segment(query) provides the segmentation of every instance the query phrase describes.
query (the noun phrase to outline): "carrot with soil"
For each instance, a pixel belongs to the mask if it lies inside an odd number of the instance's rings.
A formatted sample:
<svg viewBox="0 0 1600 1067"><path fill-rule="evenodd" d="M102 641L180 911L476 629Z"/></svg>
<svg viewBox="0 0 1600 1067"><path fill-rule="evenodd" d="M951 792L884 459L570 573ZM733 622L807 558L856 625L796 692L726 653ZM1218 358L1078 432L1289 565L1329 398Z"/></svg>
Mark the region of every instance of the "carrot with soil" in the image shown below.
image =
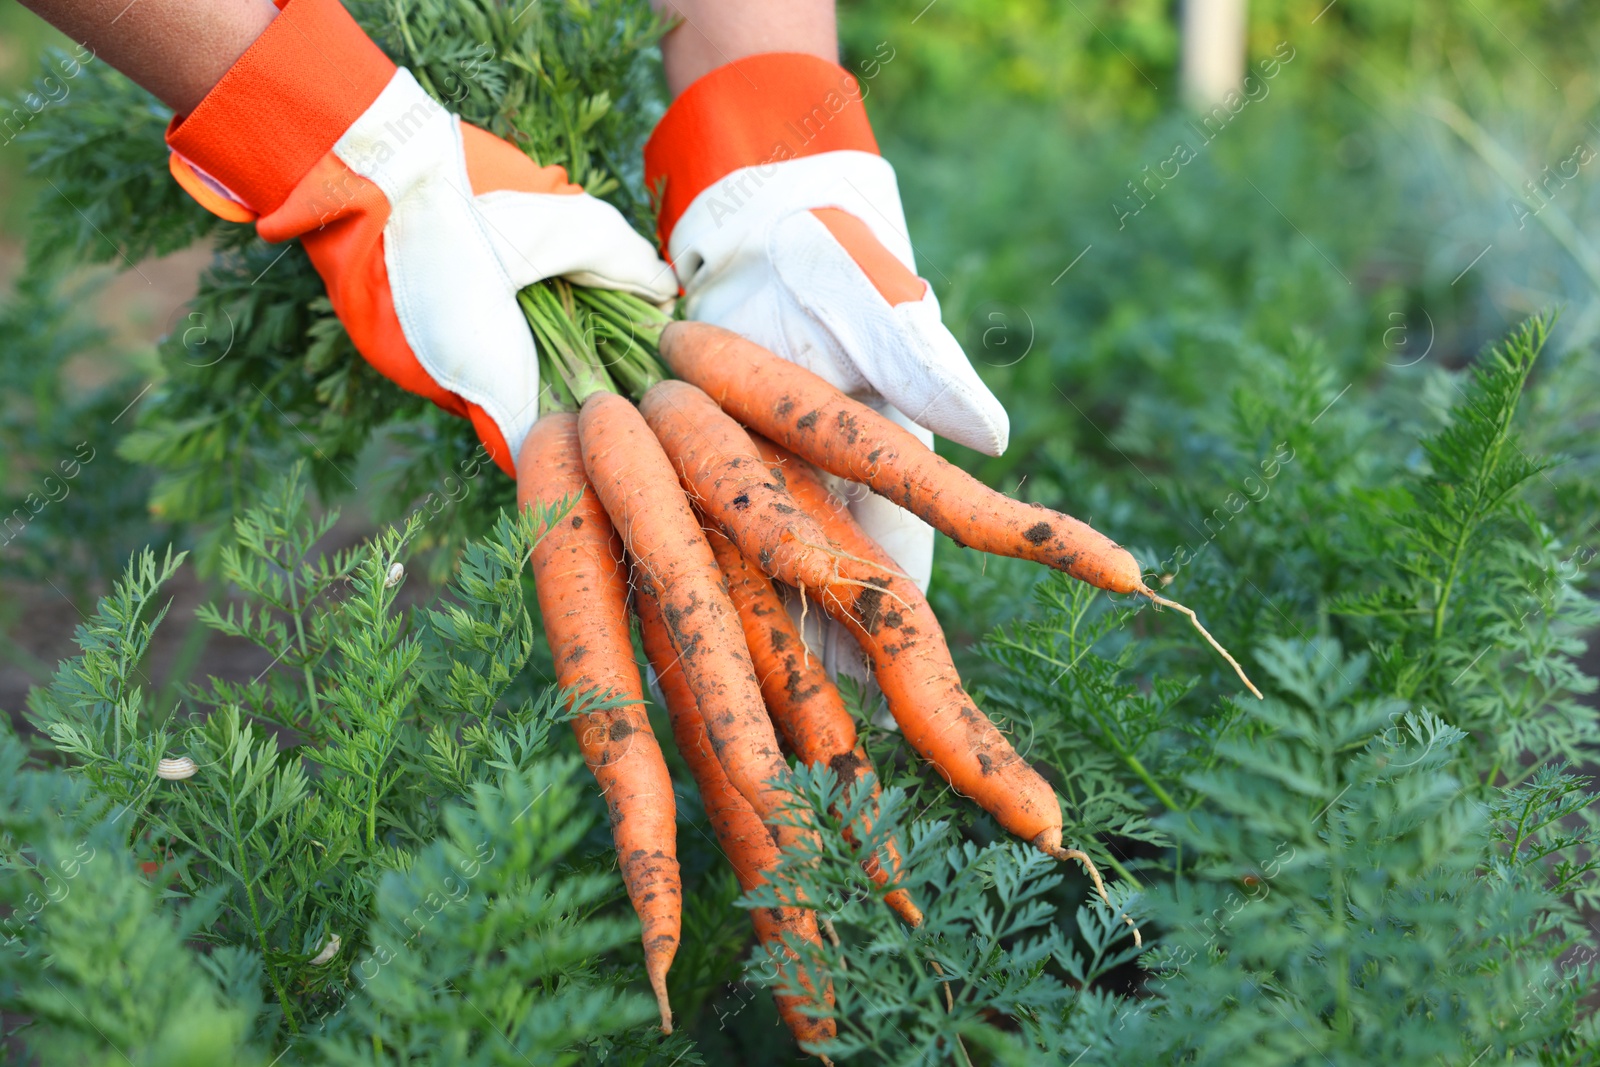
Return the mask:
<svg viewBox="0 0 1600 1067"><path fill-rule="evenodd" d="M904 607L884 613L878 628L899 631L890 641L863 642L896 720L912 743L958 791L973 798L1007 828L1061 861L1076 860L1090 876L1099 897L1110 902L1097 868L1082 850L1063 847L1059 801L1047 783L1019 757L1006 739L973 704L963 688L930 605L915 583L900 577L885 592L893 592ZM976 782L968 765L960 782L913 739L885 682L885 673L896 682L908 670L914 679L924 670L935 676L944 674L943 685L961 706L957 714L962 725L977 737L966 742L970 745L1004 745L1011 758L1028 769L1022 784L1036 793L1046 790L1050 801L1037 797L1037 807L1052 818L1032 837L1033 824L1025 820L1026 810L1009 813L1006 796L985 780L991 774L981 755ZM889 564L888 555L855 521L846 504L827 489L810 466L759 435L749 436L776 483L783 485L796 504L822 528L832 543L849 553ZM852 618L843 621L855 633L869 628ZM1134 930L1135 943L1142 945L1142 937L1130 917L1123 920ZM930 637L918 653L916 639ZM932 747L945 739L937 737L925 743ZM889 660L885 668L879 668L880 659ZM874 656L873 647L886 651ZM909 652L911 659L896 662Z"/></svg>
<svg viewBox="0 0 1600 1067"><path fill-rule="evenodd" d="M753 808L731 784L711 745L695 696L685 677L660 608L653 597L643 593L635 599L644 650L654 670L668 710L676 743L696 782L711 826L744 891L748 892L764 883L779 861L779 851ZM752 908L751 917L762 944L793 957L794 953L784 942L822 944L814 912L800 907ZM836 1023L831 1019L814 1018L799 1009L815 995L811 988L799 993L774 991L780 1014L798 1041L804 1044L836 1037ZM824 992L824 1004L833 1007L832 989Z"/></svg>
<svg viewBox="0 0 1600 1067"><path fill-rule="evenodd" d="M854 719L818 658L809 655L800 632L771 582L719 530L706 529L706 537L727 581L729 594L739 616L765 701L774 723L791 748L805 763L830 766L845 788L851 787L863 771L877 774L858 739ZM920 925L922 914L904 890L896 889L884 901L910 925ZM877 884L884 885L889 877L875 856L864 865ZM898 847L890 840L883 845L891 869L899 866ZM880 790L874 785L874 801Z"/></svg>
<svg viewBox="0 0 1600 1067"><path fill-rule="evenodd" d="M640 409L683 480L685 491L742 551L779 579L810 591L830 616L845 624L872 661L874 674L905 737L961 793L974 799L1008 830L1059 859L1079 861L1090 874L1101 897L1107 896L1097 870L1084 852L1062 847L1062 811L1053 789L1016 751L964 690L934 614L920 590L864 532L811 500L811 508L787 489L785 471L774 472L748 434L701 391L683 383L666 383L654 390ZM813 573L808 583L787 566L798 561ZM806 546L804 554L785 550L795 544ZM828 559L833 576L815 564Z"/></svg>
<svg viewBox="0 0 1600 1067"><path fill-rule="evenodd" d="M682 906L672 783L660 748L650 728L630 635L627 608L628 584L621 543L584 476L575 414L551 413L542 417L528 434L518 464L518 505L558 510L564 501L576 499L574 507L540 538L531 555L541 613L560 685L570 690L607 692L625 704L578 716L572 723L580 748L605 797L624 883L641 923L647 975L657 999L663 1032L671 1033L672 1021L665 978L679 944Z"/></svg>
<svg viewBox="0 0 1600 1067"><path fill-rule="evenodd" d="M809 839L810 830L792 825L791 816L782 815L792 796L776 782L788 770L766 711L737 613L730 602L717 563L666 455L635 407L616 393L597 391L584 399L578 422L584 465L595 492L622 538L632 560L638 590L657 599L685 677L695 695L715 752L728 777L771 829L781 847Z"/></svg>
<svg viewBox="0 0 1600 1067"><path fill-rule="evenodd" d="M731 332L705 323L673 322L660 335L660 353L676 376L701 388L735 419L832 474L865 484L966 546L988 553L1027 559L1058 569L1109 592L1140 595L1185 614L1209 644L1225 658L1252 693L1262 696L1233 657L1205 630L1191 610L1159 595L1145 584L1138 563L1130 553L1088 525L1068 515L1007 498L943 459L903 428L804 369Z"/></svg>
<svg viewBox="0 0 1600 1067"><path fill-rule="evenodd" d="M970 703L927 604L874 542L858 546L871 554L839 549L827 557L829 567L808 566L809 581L802 580L796 561L813 564L832 548L827 531L770 471L748 433L724 414L706 394L680 383L668 403L646 403L642 413L683 477L687 494L741 551L773 576L810 593L831 616L846 624L870 657L881 688L908 741L966 794L974 791L968 783L990 782L981 792L1004 796L1007 815L996 814L1009 830L1030 840L1060 819L1058 802L1049 786L1019 758L1003 735ZM794 544L816 547L803 554L784 550Z"/></svg>

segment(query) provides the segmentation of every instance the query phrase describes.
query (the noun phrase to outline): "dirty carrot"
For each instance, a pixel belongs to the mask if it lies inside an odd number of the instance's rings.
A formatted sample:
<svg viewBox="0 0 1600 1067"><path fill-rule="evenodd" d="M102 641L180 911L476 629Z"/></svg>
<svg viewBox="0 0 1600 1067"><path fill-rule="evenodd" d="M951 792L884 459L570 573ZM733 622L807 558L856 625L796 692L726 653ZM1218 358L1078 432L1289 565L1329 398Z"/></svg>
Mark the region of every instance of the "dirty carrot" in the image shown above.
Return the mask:
<svg viewBox="0 0 1600 1067"><path fill-rule="evenodd" d="M607 692L625 703L579 716L572 721L580 749L605 798L624 883L641 923L647 975L657 998L663 1032L673 1028L665 977L679 945L682 906L673 787L660 748L650 728L630 635L627 607L628 583L620 542L585 477L575 414L553 413L540 418L527 438L517 465L519 506L557 510L565 500L576 500L575 506L541 536L531 555L538 598L559 684L570 690Z"/></svg>
<svg viewBox="0 0 1600 1067"><path fill-rule="evenodd" d="M1104 894L1097 872L1083 853L1062 848L1062 818L1058 799L1047 782L1026 763L965 692L933 612L915 584L897 570L888 555L847 518L790 493L783 470L768 463L749 434L700 390L680 385L673 389L670 402L642 405L642 411L684 484L685 492L743 553L775 577L797 587L805 584L788 564L826 558L830 565L810 575L807 589L830 616L845 624L869 657L891 711L907 739L959 791L977 801L1007 829L1051 854L1082 861ZM813 546L810 555L783 551L790 544ZM752 464L764 470L767 477L751 476Z"/></svg>
<svg viewBox="0 0 1600 1067"><path fill-rule="evenodd" d="M1102 899L1108 899L1101 876L1085 852L1063 846L1063 822L1059 801L1051 787L1018 753L965 692L934 613L920 589L906 577L881 578L881 591L847 590L842 598L825 594L818 601L850 630L872 661L875 676L893 714L906 738L958 792L977 802L1008 830L1061 861L1074 860L1085 869ZM857 525L844 502L831 494L808 465L760 436L750 435L752 443L768 466L774 483L782 485L789 497L844 553L890 565L888 555ZM1143 941L1135 926L1135 943Z"/></svg>
<svg viewBox="0 0 1600 1067"><path fill-rule="evenodd" d="M865 484L963 545L988 553L1027 559L1058 569L1109 592L1140 595L1183 612L1257 697L1261 695L1234 659L1201 627L1192 612L1158 595L1144 583L1138 561L1121 546L1076 518L1004 496L943 459L902 427L808 371L727 330L703 323L674 321L660 334L660 353L676 376L701 388L735 419L831 474Z"/></svg>
<svg viewBox="0 0 1600 1067"><path fill-rule="evenodd" d="M685 677L661 610L652 596L643 593L635 599L644 650L654 670L669 713L676 743L698 786L706 813L723 851L733 867L741 889L748 892L761 885L779 862L780 854L755 811L730 782L711 745L694 695ZM815 913L800 907L752 908L752 919L762 944L793 959L796 954L784 942L821 944ZM812 1017L800 1010L815 991L807 987L804 991L774 992L780 1014L801 1045L836 1037L835 1020ZM833 1007L832 989L825 991L824 1002Z"/></svg>
<svg viewBox="0 0 1600 1067"><path fill-rule="evenodd" d="M706 529L706 537L727 580L729 595L738 613L769 713L783 738L804 763L829 766L847 790L865 772L877 774L858 738L853 717L818 657L809 654L799 630L771 582L719 530ZM902 888L887 894L884 901L912 926L921 924L922 914ZM884 885L889 876L875 857L864 865L877 884ZM899 868L898 845L888 840L883 846L890 869ZM874 802L880 792L874 783Z"/></svg>
<svg viewBox="0 0 1600 1067"><path fill-rule="evenodd" d="M811 594L829 615L846 624L871 659L874 673L907 740L953 784L991 810L1010 831L1030 840L1062 823L1058 801L1048 784L1019 757L1008 741L974 705L965 692L936 621L917 588L869 538L850 549L832 551L828 530L771 470L749 435L701 391L681 386L670 403L644 406L643 413L684 482L685 492L742 552L774 577ZM830 564L803 576L791 564L823 559L826 552ZM809 555L784 551L795 543L817 546ZM731 487L726 471L740 476Z"/></svg>
<svg viewBox="0 0 1600 1067"><path fill-rule="evenodd" d="M665 381L651 389L638 406L641 414L661 441L688 493L716 499L718 510L740 512L746 522L783 529L793 524L793 509L765 485L769 477L766 468L741 440L744 431L698 388L682 381ZM838 577L838 553L825 543L815 543L792 533L770 540L765 549L772 558L757 561L764 568L777 568L792 576L795 585L817 586ZM711 416L711 424L698 423L699 416ZM705 434L721 435L712 440Z"/></svg>
<svg viewBox="0 0 1600 1067"><path fill-rule="evenodd" d="M764 705L740 623L723 585L722 574L671 465L646 423L631 403L614 393L595 392L583 402L578 425L584 463L591 485L633 559L636 588L656 598L689 685L694 692L718 758L732 782L772 830L781 846L802 845L811 839L811 830L793 824L791 795L776 782L788 770Z"/></svg>

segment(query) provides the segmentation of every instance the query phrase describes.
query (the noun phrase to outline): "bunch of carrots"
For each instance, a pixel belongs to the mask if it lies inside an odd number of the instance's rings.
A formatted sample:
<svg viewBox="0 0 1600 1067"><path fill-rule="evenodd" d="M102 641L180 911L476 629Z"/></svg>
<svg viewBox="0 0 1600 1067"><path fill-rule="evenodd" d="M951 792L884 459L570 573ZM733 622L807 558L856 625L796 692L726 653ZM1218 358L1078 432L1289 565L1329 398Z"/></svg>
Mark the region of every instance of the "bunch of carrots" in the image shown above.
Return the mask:
<svg viewBox="0 0 1600 1067"><path fill-rule="evenodd" d="M679 943L682 893L676 854L674 787L648 720L630 633L633 616L669 713L675 741L695 780L721 847L746 891L764 882L784 847L800 845L816 831L795 820L780 740L802 761L830 766L846 786L873 771L843 699L804 642L774 582L807 596L856 637L905 739L954 787L1015 834L1052 856L1082 864L1103 900L1105 887L1088 855L1063 843L1061 807L1056 794L966 693L929 602L823 484L817 469L868 486L967 547L1049 565L1110 592L1139 594L1184 613L1260 697L1238 666L1187 611L1150 590L1131 554L1078 519L994 492L942 458L900 427L807 371L726 330L670 318L634 297L553 281L524 289L521 302L537 339L545 388L540 415L517 460L519 503L562 515L531 553L538 597L560 685L573 692L610 693L609 707L574 719L577 741L605 796L624 883L641 921L646 967L666 1032L672 1029L665 977ZM757 936L777 953L821 938L814 911L798 905L753 912ZM831 989L780 989L779 1012L803 1046L834 1036L834 1022L803 1009L833 1002ZM892 842L867 867L900 920L916 925L922 916L906 892L893 886L900 860Z"/></svg>

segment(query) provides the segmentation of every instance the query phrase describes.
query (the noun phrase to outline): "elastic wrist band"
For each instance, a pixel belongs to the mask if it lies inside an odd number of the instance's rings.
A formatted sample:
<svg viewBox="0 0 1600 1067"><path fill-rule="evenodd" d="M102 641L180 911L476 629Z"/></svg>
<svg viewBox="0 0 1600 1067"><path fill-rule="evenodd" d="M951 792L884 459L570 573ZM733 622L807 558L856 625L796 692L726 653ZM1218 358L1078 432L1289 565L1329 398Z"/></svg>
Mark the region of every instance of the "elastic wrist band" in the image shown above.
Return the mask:
<svg viewBox="0 0 1600 1067"><path fill-rule="evenodd" d="M166 132L176 177L204 205L222 215L209 200L234 201L238 209L264 216L279 208L299 182L380 94L397 69L336 0L288 0L266 29L188 116L175 116ZM195 170L205 178L189 179ZM211 187L219 185L229 198Z"/></svg>
<svg viewBox="0 0 1600 1067"><path fill-rule="evenodd" d="M662 194L657 231L664 248L679 218L701 191L738 169L839 150L878 152L856 78L839 65L809 54L771 53L743 58L716 69L692 83L671 105L644 148L647 187Z"/></svg>

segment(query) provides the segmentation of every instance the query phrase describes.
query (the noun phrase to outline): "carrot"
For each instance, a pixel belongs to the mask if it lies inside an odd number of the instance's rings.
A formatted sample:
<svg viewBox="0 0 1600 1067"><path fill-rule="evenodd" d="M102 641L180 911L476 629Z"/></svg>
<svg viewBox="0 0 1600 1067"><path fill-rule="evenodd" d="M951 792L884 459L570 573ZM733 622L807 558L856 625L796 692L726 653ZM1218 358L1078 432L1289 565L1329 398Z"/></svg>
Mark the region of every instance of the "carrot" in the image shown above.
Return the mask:
<svg viewBox="0 0 1600 1067"><path fill-rule="evenodd" d="M770 475L754 453L709 451L694 457L695 471L681 470L684 457L669 451L688 491L691 480L697 493L716 497L721 508L741 512L749 522L784 527L793 524L793 508L764 486ZM775 568L793 576L791 584L806 587L817 587L838 577L837 553L824 543L814 543L801 536L791 535L774 539L765 547L771 559L757 560L764 569ZM665 381L652 388L640 402L639 411L659 438L666 420L675 419L684 411L704 412L737 432L743 432L696 387L682 381Z"/></svg>
<svg viewBox="0 0 1600 1067"><path fill-rule="evenodd" d="M965 546L985 552L1037 561L1113 593L1136 593L1185 614L1204 638L1226 659L1253 694L1262 696L1233 657L1205 630L1191 610L1158 595L1144 583L1138 563L1130 553L1088 525L1068 515L1006 497L949 463L885 416L846 395L816 375L727 330L704 323L674 321L660 334L660 353L677 376L701 388L735 419L832 474L865 484Z"/></svg>
<svg viewBox="0 0 1600 1067"><path fill-rule="evenodd" d="M627 609L628 585L621 544L583 471L575 414L547 414L530 430L518 462L518 505L555 508L564 500L576 498L576 505L538 541L531 556L540 606L560 685L573 690L607 690L627 703L576 717L572 723L580 748L605 797L624 883L641 922L646 971L657 999L663 1032L671 1033L672 1021L665 977L679 945L682 905L672 781L644 709L642 688L631 642Z"/></svg>
<svg viewBox="0 0 1600 1067"><path fill-rule="evenodd" d="M800 632L769 579L745 559L736 546L717 530L707 529L706 537L727 581L730 598L738 612L767 708L784 739L804 763L829 765L847 789L865 771L877 775L863 747L858 742L854 720L819 659L809 655ZM884 900L910 925L920 925L923 916L904 889L893 890ZM886 884L888 876L875 857L864 865L877 884ZM891 868L899 869L898 846L891 840L883 845ZM874 801L879 791L874 784Z"/></svg>
<svg viewBox="0 0 1600 1067"><path fill-rule="evenodd" d="M809 841L811 830L793 824L790 794L775 783L787 768L765 708L737 614L728 597L719 568L669 462L636 408L616 393L595 392L584 402L577 421L585 468L596 493L633 559L638 590L657 599L688 683L695 694L717 757L733 784L759 814L782 847Z"/></svg>
<svg viewBox="0 0 1600 1067"><path fill-rule="evenodd" d="M947 683L961 708L957 714L969 729L981 736L991 730L1019 764L1026 765L962 689L938 623L924 595L910 579L897 578L885 590L904 604L898 611L885 612L872 643L863 641L863 647L874 660L875 674L903 731L912 740L896 707L904 701L890 697L884 674L896 679L902 669L892 662L909 652L916 656L914 640L925 634L933 637L916 670L939 674L948 672ZM855 521L846 504L831 493L807 464L759 435L750 434L751 439L776 482L783 485L797 505L823 528L830 541L847 553L887 564L892 561ZM1062 847L1062 821L1059 804L1052 789L1048 806L1041 800L1039 806L1054 817L1030 842L1061 861L1077 861L1088 873L1100 898L1110 901L1096 866L1082 850ZM1033 827L1025 823L1009 826L1004 795L997 793L985 779L989 772L980 755L978 779L958 781L934 760L935 766L957 790L972 797L1008 829L1026 838ZM848 618L845 623L859 639L865 627ZM1030 767L1032 788L1050 789ZM1142 944L1142 936L1130 917L1123 918L1134 931L1135 944ZM891 660L888 672L877 667L883 659ZM897 624L891 615L902 616Z"/></svg>
<svg viewBox="0 0 1600 1067"><path fill-rule="evenodd" d="M856 552L843 546L834 558L844 581L834 584L825 575L810 589L828 613L849 627L873 662L875 675L908 741L964 792L974 793L969 784L991 782L977 793L995 798L997 816L1010 831L1031 840L1062 821L1052 789L1019 757L1004 736L973 705L965 694L936 620L915 585L897 571L880 548L863 535ZM675 403L644 407L644 415L682 476L689 495L745 555L788 584L801 584L784 564L791 556L780 551L790 541L828 547L830 533L771 470L748 433L721 412L707 395L685 387L675 395ZM740 472L759 470L762 476L743 478L733 498L726 478L719 478L719 467Z"/></svg>
<svg viewBox="0 0 1600 1067"><path fill-rule="evenodd" d="M1075 860L1085 867L1103 899L1107 897L1102 880L1086 853L1063 847L1063 819L1055 791L1018 753L965 692L933 611L914 582L898 572L885 552L861 530L808 469L774 466L751 438L704 393L686 388L675 391L673 403L647 407L645 414L692 496L747 557L772 567L773 576L794 583L778 564L784 557L776 546L787 539L830 548L841 577L813 589L827 614L845 624L872 661L875 676L906 739L959 792L972 798L1011 832L1060 860ZM718 473L731 469L742 473L744 503L727 495L728 487ZM751 479L744 473L753 459L761 463L769 477Z"/></svg>
<svg viewBox="0 0 1600 1067"><path fill-rule="evenodd" d="M733 868L742 890L748 892L763 884L779 862L779 851L750 803L732 786L711 745L695 696L687 681L661 610L653 597L642 594L635 599L644 649L653 667L671 719L675 740L698 786L707 815L723 851ZM801 907L752 908L752 920L761 943L794 959L792 945L801 941L820 946L821 940L814 912ZM799 1043L805 1044L836 1037L835 1020L812 1017L799 1009L813 998L814 990L807 988L801 993L774 991L779 1012ZM834 1002L831 988L824 993L824 1002L831 1008Z"/></svg>

